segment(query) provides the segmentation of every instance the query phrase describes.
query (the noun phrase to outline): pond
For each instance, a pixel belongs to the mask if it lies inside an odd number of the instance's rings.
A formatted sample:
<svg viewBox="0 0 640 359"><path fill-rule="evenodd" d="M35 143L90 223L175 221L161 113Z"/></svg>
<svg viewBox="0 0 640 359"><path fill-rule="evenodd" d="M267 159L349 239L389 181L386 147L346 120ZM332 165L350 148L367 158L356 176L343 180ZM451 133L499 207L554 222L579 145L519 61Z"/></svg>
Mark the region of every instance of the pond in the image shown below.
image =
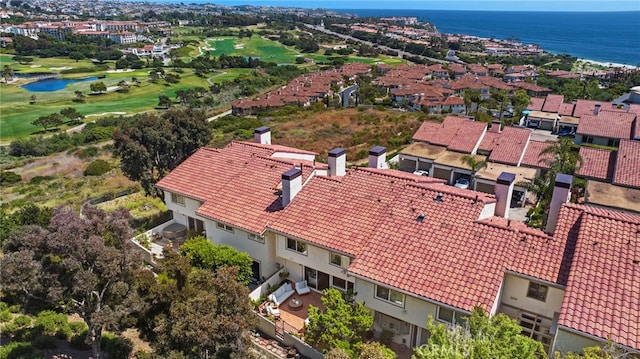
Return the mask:
<svg viewBox="0 0 640 359"><path fill-rule="evenodd" d="M91 81L97 80L97 77L92 77L77 79L48 79L36 81L22 86L25 89L30 92L51 92L60 90L65 88L69 83Z"/></svg>

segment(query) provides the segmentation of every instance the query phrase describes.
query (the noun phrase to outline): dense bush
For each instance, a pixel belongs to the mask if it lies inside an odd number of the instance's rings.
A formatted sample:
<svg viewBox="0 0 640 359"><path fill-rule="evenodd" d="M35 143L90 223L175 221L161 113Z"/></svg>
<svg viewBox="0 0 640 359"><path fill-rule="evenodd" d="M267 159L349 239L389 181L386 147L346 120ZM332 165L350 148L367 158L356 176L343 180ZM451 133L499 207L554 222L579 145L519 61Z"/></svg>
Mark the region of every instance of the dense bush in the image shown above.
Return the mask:
<svg viewBox="0 0 640 359"><path fill-rule="evenodd" d="M39 313L35 320L34 327L35 331L38 336L55 336L66 339L71 336L71 330L68 323L68 317L64 314L54 312L52 311L46 310Z"/></svg>
<svg viewBox="0 0 640 359"><path fill-rule="evenodd" d="M55 178L52 176L36 176L32 178L29 180L29 184L34 184L36 185L41 183L47 181L53 180Z"/></svg>
<svg viewBox="0 0 640 359"><path fill-rule="evenodd" d="M0 359L44 359L44 355L39 351L34 348L31 343L27 342L11 342L0 347Z"/></svg>
<svg viewBox="0 0 640 359"><path fill-rule="evenodd" d="M14 184L22 180L21 176L11 171L3 171L1 172L0 173L0 184L5 185Z"/></svg>
<svg viewBox="0 0 640 359"><path fill-rule="evenodd" d="M32 344L35 348L42 349L52 349L56 348L56 338L53 336L47 335L43 335L45 336L39 336L34 339L32 343Z"/></svg>
<svg viewBox="0 0 640 359"><path fill-rule="evenodd" d="M12 317L11 313L7 310L4 310L0 312L0 323L5 323L11 321Z"/></svg>
<svg viewBox="0 0 640 359"><path fill-rule="evenodd" d="M88 165L84 172L85 177L86 176L99 176L104 174L110 171L111 170L111 166L107 161L101 160L95 160Z"/></svg>
<svg viewBox="0 0 640 359"><path fill-rule="evenodd" d="M104 351L108 354L108 358L119 359L128 359L133 349L133 343L129 339L108 333L102 334L102 339L101 346Z"/></svg>

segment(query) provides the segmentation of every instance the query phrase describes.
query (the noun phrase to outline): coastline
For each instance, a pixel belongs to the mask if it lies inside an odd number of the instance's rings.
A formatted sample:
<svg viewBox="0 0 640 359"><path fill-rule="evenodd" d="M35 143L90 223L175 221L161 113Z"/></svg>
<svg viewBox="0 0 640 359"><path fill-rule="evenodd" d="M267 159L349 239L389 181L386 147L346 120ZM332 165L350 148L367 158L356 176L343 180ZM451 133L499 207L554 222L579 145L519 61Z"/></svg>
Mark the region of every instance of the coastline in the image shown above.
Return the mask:
<svg viewBox="0 0 640 359"><path fill-rule="evenodd" d="M578 62L584 62L590 64L601 66L609 68L618 67L628 69L640 69L640 67L632 65L624 64L609 62L605 62L588 59L583 58L579 58L575 61Z"/></svg>

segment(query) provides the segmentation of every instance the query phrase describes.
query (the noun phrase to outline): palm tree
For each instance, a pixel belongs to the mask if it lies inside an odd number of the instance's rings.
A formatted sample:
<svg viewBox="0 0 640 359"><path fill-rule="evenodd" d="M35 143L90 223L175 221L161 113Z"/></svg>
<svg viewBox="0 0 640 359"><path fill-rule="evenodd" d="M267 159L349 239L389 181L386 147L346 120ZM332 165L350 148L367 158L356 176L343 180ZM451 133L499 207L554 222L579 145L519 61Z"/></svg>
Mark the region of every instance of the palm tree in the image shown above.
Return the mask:
<svg viewBox="0 0 640 359"><path fill-rule="evenodd" d="M540 162L550 166L550 172L554 172L553 179L555 179L555 175L560 173L573 175L577 169L581 166L583 161L572 140L568 138L561 138L560 141L544 149L540 154ZM550 154L553 156L544 156Z"/></svg>
<svg viewBox="0 0 640 359"><path fill-rule="evenodd" d="M472 173L471 178L471 183L470 187L475 189L475 184L477 172L489 166L486 160L478 160L478 158L472 155L468 154L462 157L461 160L463 163L470 167Z"/></svg>

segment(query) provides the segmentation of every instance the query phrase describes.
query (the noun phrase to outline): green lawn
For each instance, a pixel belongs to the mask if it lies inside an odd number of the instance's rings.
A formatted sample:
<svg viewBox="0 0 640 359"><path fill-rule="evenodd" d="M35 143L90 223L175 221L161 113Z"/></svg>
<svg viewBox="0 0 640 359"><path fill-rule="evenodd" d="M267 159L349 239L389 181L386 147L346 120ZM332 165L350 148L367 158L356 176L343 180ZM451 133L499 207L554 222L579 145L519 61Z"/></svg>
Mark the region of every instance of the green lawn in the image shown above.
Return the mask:
<svg viewBox="0 0 640 359"><path fill-rule="evenodd" d="M212 56L220 56L222 53L230 56L242 56L259 57L262 61L281 63L293 63L300 54L298 52L291 50L276 42L255 35L250 38L236 38L224 37L207 40L208 47L213 48L210 52Z"/></svg>
<svg viewBox="0 0 640 359"><path fill-rule="evenodd" d="M115 86L122 80L130 81L134 76L141 82L140 86L130 86L130 93L120 93L116 92L99 95L90 95L90 81L70 84L63 90L51 92L30 92L17 85L10 85L0 84L0 143L6 143L16 138L20 138L39 132L42 128L31 125L31 122L41 116L57 112L66 107L74 107L85 116L113 112L123 112L130 114L153 109L157 106L159 95L166 95L173 99L177 90L200 86L208 88L210 84L204 79L196 76L189 69L185 69L178 84L169 85L161 81L155 84L148 81L147 70L140 70L132 72L112 73L106 73L106 77L95 81L102 81L108 86ZM212 76L211 82L221 82L225 80L232 80L241 74L250 72L250 69L228 69L223 73ZM74 90L82 91L86 95L84 103L77 103L72 101L75 97ZM36 104L30 104L30 97L35 94L36 98ZM94 76L98 74L81 74L82 77Z"/></svg>

